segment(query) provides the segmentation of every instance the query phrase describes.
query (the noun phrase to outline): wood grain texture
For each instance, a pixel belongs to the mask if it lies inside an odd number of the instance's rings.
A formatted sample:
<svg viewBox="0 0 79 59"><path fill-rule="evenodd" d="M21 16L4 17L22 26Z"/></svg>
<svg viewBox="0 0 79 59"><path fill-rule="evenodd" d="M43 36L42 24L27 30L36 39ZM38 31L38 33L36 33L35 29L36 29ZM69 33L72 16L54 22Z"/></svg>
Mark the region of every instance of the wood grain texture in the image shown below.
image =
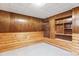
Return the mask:
<svg viewBox="0 0 79 59"><path fill-rule="evenodd" d="M12 49L24 46L28 45L28 44L41 41L43 37L42 25L42 21L39 19L34 17L28 16L23 15L9 12L4 11L0 11L0 52L6 51Z"/></svg>
<svg viewBox="0 0 79 59"><path fill-rule="evenodd" d="M4 11L0 11L0 32L27 32L32 31L30 32L35 31L42 31L42 21L38 18L33 17L29 16L27 16L19 14L8 12Z"/></svg>
<svg viewBox="0 0 79 59"><path fill-rule="evenodd" d="M0 11L0 32L8 32L9 31L10 19L10 14L8 12Z"/></svg>
<svg viewBox="0 0 79 59"><path fill-rule="evenodd" d="M18 45L20 47L30 44L30 43L42 41L43 37L43 32L23 32L21 33L0 33L0 52L6 51L10 49L18 48Z"/></svg>
<svg viewBox="0 0 79 59"><path fill-rule="evenodd" d="M43 29L44 37L46 37L50 38L50 31L49 22L43 22L43 26L42 24Z"/></svg>
<svg viewBox="0 0 79 59"><path fill-rule="evenodd" d="M57 47L61 48L68 51L72 52L71 48L72 50L72 42L70 42L56 38L56 39L44 38L44 42L49 43L47 44L53 45Z"/></svg>
<svg viewBox="0 0 79 59"><path fill-rule="evenodd" d="M30 32L35 31L42 31L42 22L38 19L31 17L27 17L22 15L16 14L11 14L11 16L12 20L11 18L10 31L13 32L27 32L32 31ZM22 23L21 21L22 19Z"/></svg>
<svg viewBox="0 0 79 59"><path fill-rule="evenodd" d="M71 14L72 12L72 10L68 10L68 11L57 14L48 18L49 20L50 18L57 19L67 17L73 14Z"/></svg>
<svg viewBox="0 0 79 59"><path fill-rule="evenodd" d="M79 35L79 7L75 8L73 10L73 20L74 18L73 22L73 26L74 30L73 28L73 33L77 34L78 33Z"/></svg>
<svg viewBox="0 0 79 59"><path fill-rule="evenodd" d="M0 52L6 51L12 49L25 46L31 43L40 42L38 41L43 41L52 45L54 45L58 47L62 48L69 51L73 53L75 53L79 55L79 7L75 8L73 8L73 9L66 12L61 13L54 16L48 18L49 21L50 35L50 38L44 38L43 34L44 36L44 33L42 27L43 24L40 20L40 19L32 17L30 17L18 14L12 13L1 11L0 12ZM71 38L72 36L72 41L63 40L55 37L56 33L55 35L55 19L60 19L58 18L67 17L69 16L72 15L72 20L73 18L72 25L73 23L72 28L73 31L72 32ZM44 22L48 22L48 21L44 21ZM19 21L20 19L21 21L21 22Z"/></svg>
<svg viewBox="0 0 79 59"><path fill-rule="evenodd" d="M72 33L73 37L71 38L73 38L72 42L74 43L72 43L73 49L73 53L75 53L79 55L79 7L77 7L73 9L73 35Z"/></svg>
<svg viewBox="0 0 79 59"><path fill-rule="evenodd" d="M51 39L55 39L55 19L52 17L47 20L49 20L49 24L50 32L50 37Z"/></svg>
<svg viewBox="0 0 79 59"><path fill-rule="evenodd" d="M47 42L52 45L54 45L58 47L62 48L71 52L75 54L78 54L79 56L79 36L78 38L79 34L79 7L75 8L72 9L72 10L58 14L54 16L48 18L50 25L50 37L51 39L44 40ZM55 29L56 25L55 27L55 19L60 19L60 18L69 16L72 15L72 33L71 38L72 36L72 41L63 40L55 37L56 34L55 33L56 30Z"/></svg>

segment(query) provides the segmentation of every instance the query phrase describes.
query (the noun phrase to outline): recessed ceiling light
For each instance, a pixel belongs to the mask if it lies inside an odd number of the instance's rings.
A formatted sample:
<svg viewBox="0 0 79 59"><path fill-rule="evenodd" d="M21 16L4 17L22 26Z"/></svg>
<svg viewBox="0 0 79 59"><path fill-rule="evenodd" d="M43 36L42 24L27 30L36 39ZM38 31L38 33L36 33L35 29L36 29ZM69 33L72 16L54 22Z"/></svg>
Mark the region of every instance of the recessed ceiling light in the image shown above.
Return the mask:
<svg viewBox="0 0 79 59"><path fill-rule="evenodd" d="M32 3L36 6L42 6L46 4L47 3Z"/></svg>

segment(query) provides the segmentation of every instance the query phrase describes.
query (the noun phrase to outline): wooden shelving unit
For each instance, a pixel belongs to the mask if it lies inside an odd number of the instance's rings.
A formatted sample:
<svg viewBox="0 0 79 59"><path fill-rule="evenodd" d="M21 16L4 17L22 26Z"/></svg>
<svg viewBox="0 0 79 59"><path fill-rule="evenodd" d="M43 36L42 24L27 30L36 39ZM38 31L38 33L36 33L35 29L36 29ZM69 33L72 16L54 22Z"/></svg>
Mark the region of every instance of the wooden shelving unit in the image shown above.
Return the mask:
<svg viewBox="0 0 79 59"><path fill-rule="evenodd" d="M64 49L77 54L79 55L79 16L78 18L79 14L79 7L76 7L72 9L62 13L60 13L56 15L52 16L49 18L50 30L50 38L52 39L49 40L50 44L51 44Z"/></svg>
<svg viewBox="0 0 79 59"><path fill-rule="evenodd" d="M72 41L72 16L68 16L68 17L61 18L59 19L55 19L55 31L56 29L55 34L56 38L62 39L70 41Z"/></svg>

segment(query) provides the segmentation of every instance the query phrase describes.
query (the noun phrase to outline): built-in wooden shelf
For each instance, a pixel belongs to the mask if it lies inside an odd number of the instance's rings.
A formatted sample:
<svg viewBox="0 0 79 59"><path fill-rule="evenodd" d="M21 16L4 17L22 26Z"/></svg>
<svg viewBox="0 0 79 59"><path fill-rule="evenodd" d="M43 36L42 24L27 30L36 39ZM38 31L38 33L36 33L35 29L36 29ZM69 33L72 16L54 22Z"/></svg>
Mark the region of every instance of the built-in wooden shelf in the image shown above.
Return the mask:
<svg viewBox="0 0 79 59"><path fill-rule="evenodd" d="M68 22L64 22L64 24L72 24L72 21Z"/></svg>
<svg viewBox="0 0 79 59"><path fill-rule="evenodd" d="M70 51L71 52L79 55L79 16L78 18L79 14L79 7L75 7L77 8L71 8L73 9L62 13L60 13L49 18L50 26L50 36L51 40L49 40L52 45L56 45L56 46Z"/></svg>
<svg viewBox="0 0 79 59"><path fill-rule="evenodd" d="M68 43L72 44L71 43L73 42L66 40L65 40L58 38L54 38L57 40L62 41Z"/></svg>
<svg viewBox="0 0 79 59"><path fill-rule="evenodd" d="M56 38L63 39L68 41L72 41L72 16L70 17L69 15L68 17L57 19L55 19L55 32L56 30L55 36Z"/></svg>
<svg viewBox="0 0 79 59"><path fill-rule="evenodd" d="M64 35L68 36L72 36L72 34L66 34L60 33L56 33L56 35L63 35L64 37Z"/></svg>
<svg viewBox="0 0 79 59"><path fill-rule="evenodd" d="M63 25L63 23L56 23L56 25Z"/></svg>
<svg viewBox="0 0 79 59"><path fill-rule="evenodd" d="M72 30L72 28L63 28L66 30Z"/></svg>

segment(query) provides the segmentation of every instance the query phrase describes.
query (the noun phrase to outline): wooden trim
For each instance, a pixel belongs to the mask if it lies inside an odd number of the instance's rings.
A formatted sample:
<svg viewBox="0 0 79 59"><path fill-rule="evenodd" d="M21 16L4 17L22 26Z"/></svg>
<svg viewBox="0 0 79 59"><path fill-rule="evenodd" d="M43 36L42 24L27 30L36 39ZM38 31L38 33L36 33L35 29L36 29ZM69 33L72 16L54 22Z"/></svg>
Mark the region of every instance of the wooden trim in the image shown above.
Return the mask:
<svg viewBox="0 0 79 59"><path fill-rule="evenodd" d="M68 11L63 12L55 15L53 16L48 17L47 19L52 20L49 18L57 19L65 17L72 15L72 10L68 10Z"/></svg>

